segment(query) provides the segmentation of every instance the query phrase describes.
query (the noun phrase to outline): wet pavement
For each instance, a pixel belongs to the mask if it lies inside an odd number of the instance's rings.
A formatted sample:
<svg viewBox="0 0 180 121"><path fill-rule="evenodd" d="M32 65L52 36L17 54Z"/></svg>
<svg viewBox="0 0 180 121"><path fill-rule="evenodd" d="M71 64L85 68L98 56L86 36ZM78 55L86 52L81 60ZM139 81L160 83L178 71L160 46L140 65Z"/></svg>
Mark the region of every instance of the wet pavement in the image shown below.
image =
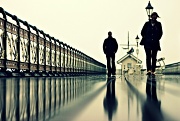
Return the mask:
<svg viewBox="0 0 180 121"><path fill-rule="evenodd" d="M46 120L49 121L180 121L179 108L180 110L180 75L156 75L156 77L135 75L136 76L130 75L120 76L118 75L114 78L107 79L105 75L98 75L94 76L88 76L66 77L47 77L49 78L41 77L13 78L0 78L0 121L35 121L33 120L42 121Z"/></svg>

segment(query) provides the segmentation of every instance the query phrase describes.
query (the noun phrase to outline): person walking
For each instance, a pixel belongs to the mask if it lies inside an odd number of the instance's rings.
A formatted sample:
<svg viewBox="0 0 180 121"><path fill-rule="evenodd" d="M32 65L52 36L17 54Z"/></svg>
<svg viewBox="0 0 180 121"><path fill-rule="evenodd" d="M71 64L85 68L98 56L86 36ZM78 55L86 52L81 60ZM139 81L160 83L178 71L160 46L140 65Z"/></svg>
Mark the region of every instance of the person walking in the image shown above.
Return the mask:
<svg viewBox="0 0 180 121"><path fill-rule="evenodd" d="M160 39L161 39L163 33L162 28L162 26L160 22L156 20L160 16L155 12L154 11L151 15L151 19L149 19L149 21L145 23L141 31L142 39L140 43L140 45L144 45L144 47L146 55L146 63L147 71L147 75L155 75L156 61L157 61L156 56L157 58L157 52L160 51L161 51L160 43Z"/></svg>
<svg viewBox="0 0 180 121"><path fill-rule="evenodd" d="M116 71L115 60L115 53L117 52L118 48L118 44L115 38L112 37L112 33L110 30L108 33L108 38L105 39L103 45L103 51L106 56L107 61L108 77L111 77L111 75L116 75Z"/></svg>

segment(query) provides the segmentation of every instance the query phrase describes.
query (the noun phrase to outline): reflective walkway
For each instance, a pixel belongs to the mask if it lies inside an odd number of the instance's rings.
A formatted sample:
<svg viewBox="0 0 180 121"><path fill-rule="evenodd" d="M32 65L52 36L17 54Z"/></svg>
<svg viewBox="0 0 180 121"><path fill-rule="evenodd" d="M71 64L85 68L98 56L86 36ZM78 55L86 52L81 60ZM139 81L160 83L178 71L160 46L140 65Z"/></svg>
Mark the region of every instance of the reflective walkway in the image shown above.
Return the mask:
<svg viewBox="0 0 180 121"><path fill-rule="evenodd" d="M128 76L122 77L117 75L116 78L107 79L106 76L91 76L69 77L53 77L45 78L41 77L21 78L0 78L0 121L35 121L33 120L42 121L46 120L49 121L180 121L179 108L180 110L180 76L175 75L159 76L154 77L140 76Z"/></svg>

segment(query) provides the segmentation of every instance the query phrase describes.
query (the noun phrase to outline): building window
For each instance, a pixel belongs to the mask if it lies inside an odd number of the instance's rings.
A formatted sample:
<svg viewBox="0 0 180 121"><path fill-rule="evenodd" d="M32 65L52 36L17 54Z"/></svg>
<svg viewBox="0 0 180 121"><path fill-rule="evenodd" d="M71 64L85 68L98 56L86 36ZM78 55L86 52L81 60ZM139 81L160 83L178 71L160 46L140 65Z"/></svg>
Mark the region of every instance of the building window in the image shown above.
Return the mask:
<svg viewBox="0 0 180 121"><path fill-rule="evenodd" d="M131 63L127 63L127 66L129 69L132 68L132 64Z"/></svg>

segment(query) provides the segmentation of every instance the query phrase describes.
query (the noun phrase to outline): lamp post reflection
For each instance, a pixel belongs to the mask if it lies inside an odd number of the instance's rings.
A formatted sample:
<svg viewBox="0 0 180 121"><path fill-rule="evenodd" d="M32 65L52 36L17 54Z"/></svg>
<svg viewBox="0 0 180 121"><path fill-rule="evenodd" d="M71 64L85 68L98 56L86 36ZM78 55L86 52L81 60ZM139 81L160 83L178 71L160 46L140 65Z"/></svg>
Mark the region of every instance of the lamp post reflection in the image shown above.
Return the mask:
<svg viewBox="0 0 180 121"><path fill-rule="evenodd" d="M118 104L118 102L115 95L115 79L108 79L107 82L111 82L107 84L106 98L105 96L103 103L105 112L108 114L108 120L111 121L114 113L116 112Z"/></svg>

